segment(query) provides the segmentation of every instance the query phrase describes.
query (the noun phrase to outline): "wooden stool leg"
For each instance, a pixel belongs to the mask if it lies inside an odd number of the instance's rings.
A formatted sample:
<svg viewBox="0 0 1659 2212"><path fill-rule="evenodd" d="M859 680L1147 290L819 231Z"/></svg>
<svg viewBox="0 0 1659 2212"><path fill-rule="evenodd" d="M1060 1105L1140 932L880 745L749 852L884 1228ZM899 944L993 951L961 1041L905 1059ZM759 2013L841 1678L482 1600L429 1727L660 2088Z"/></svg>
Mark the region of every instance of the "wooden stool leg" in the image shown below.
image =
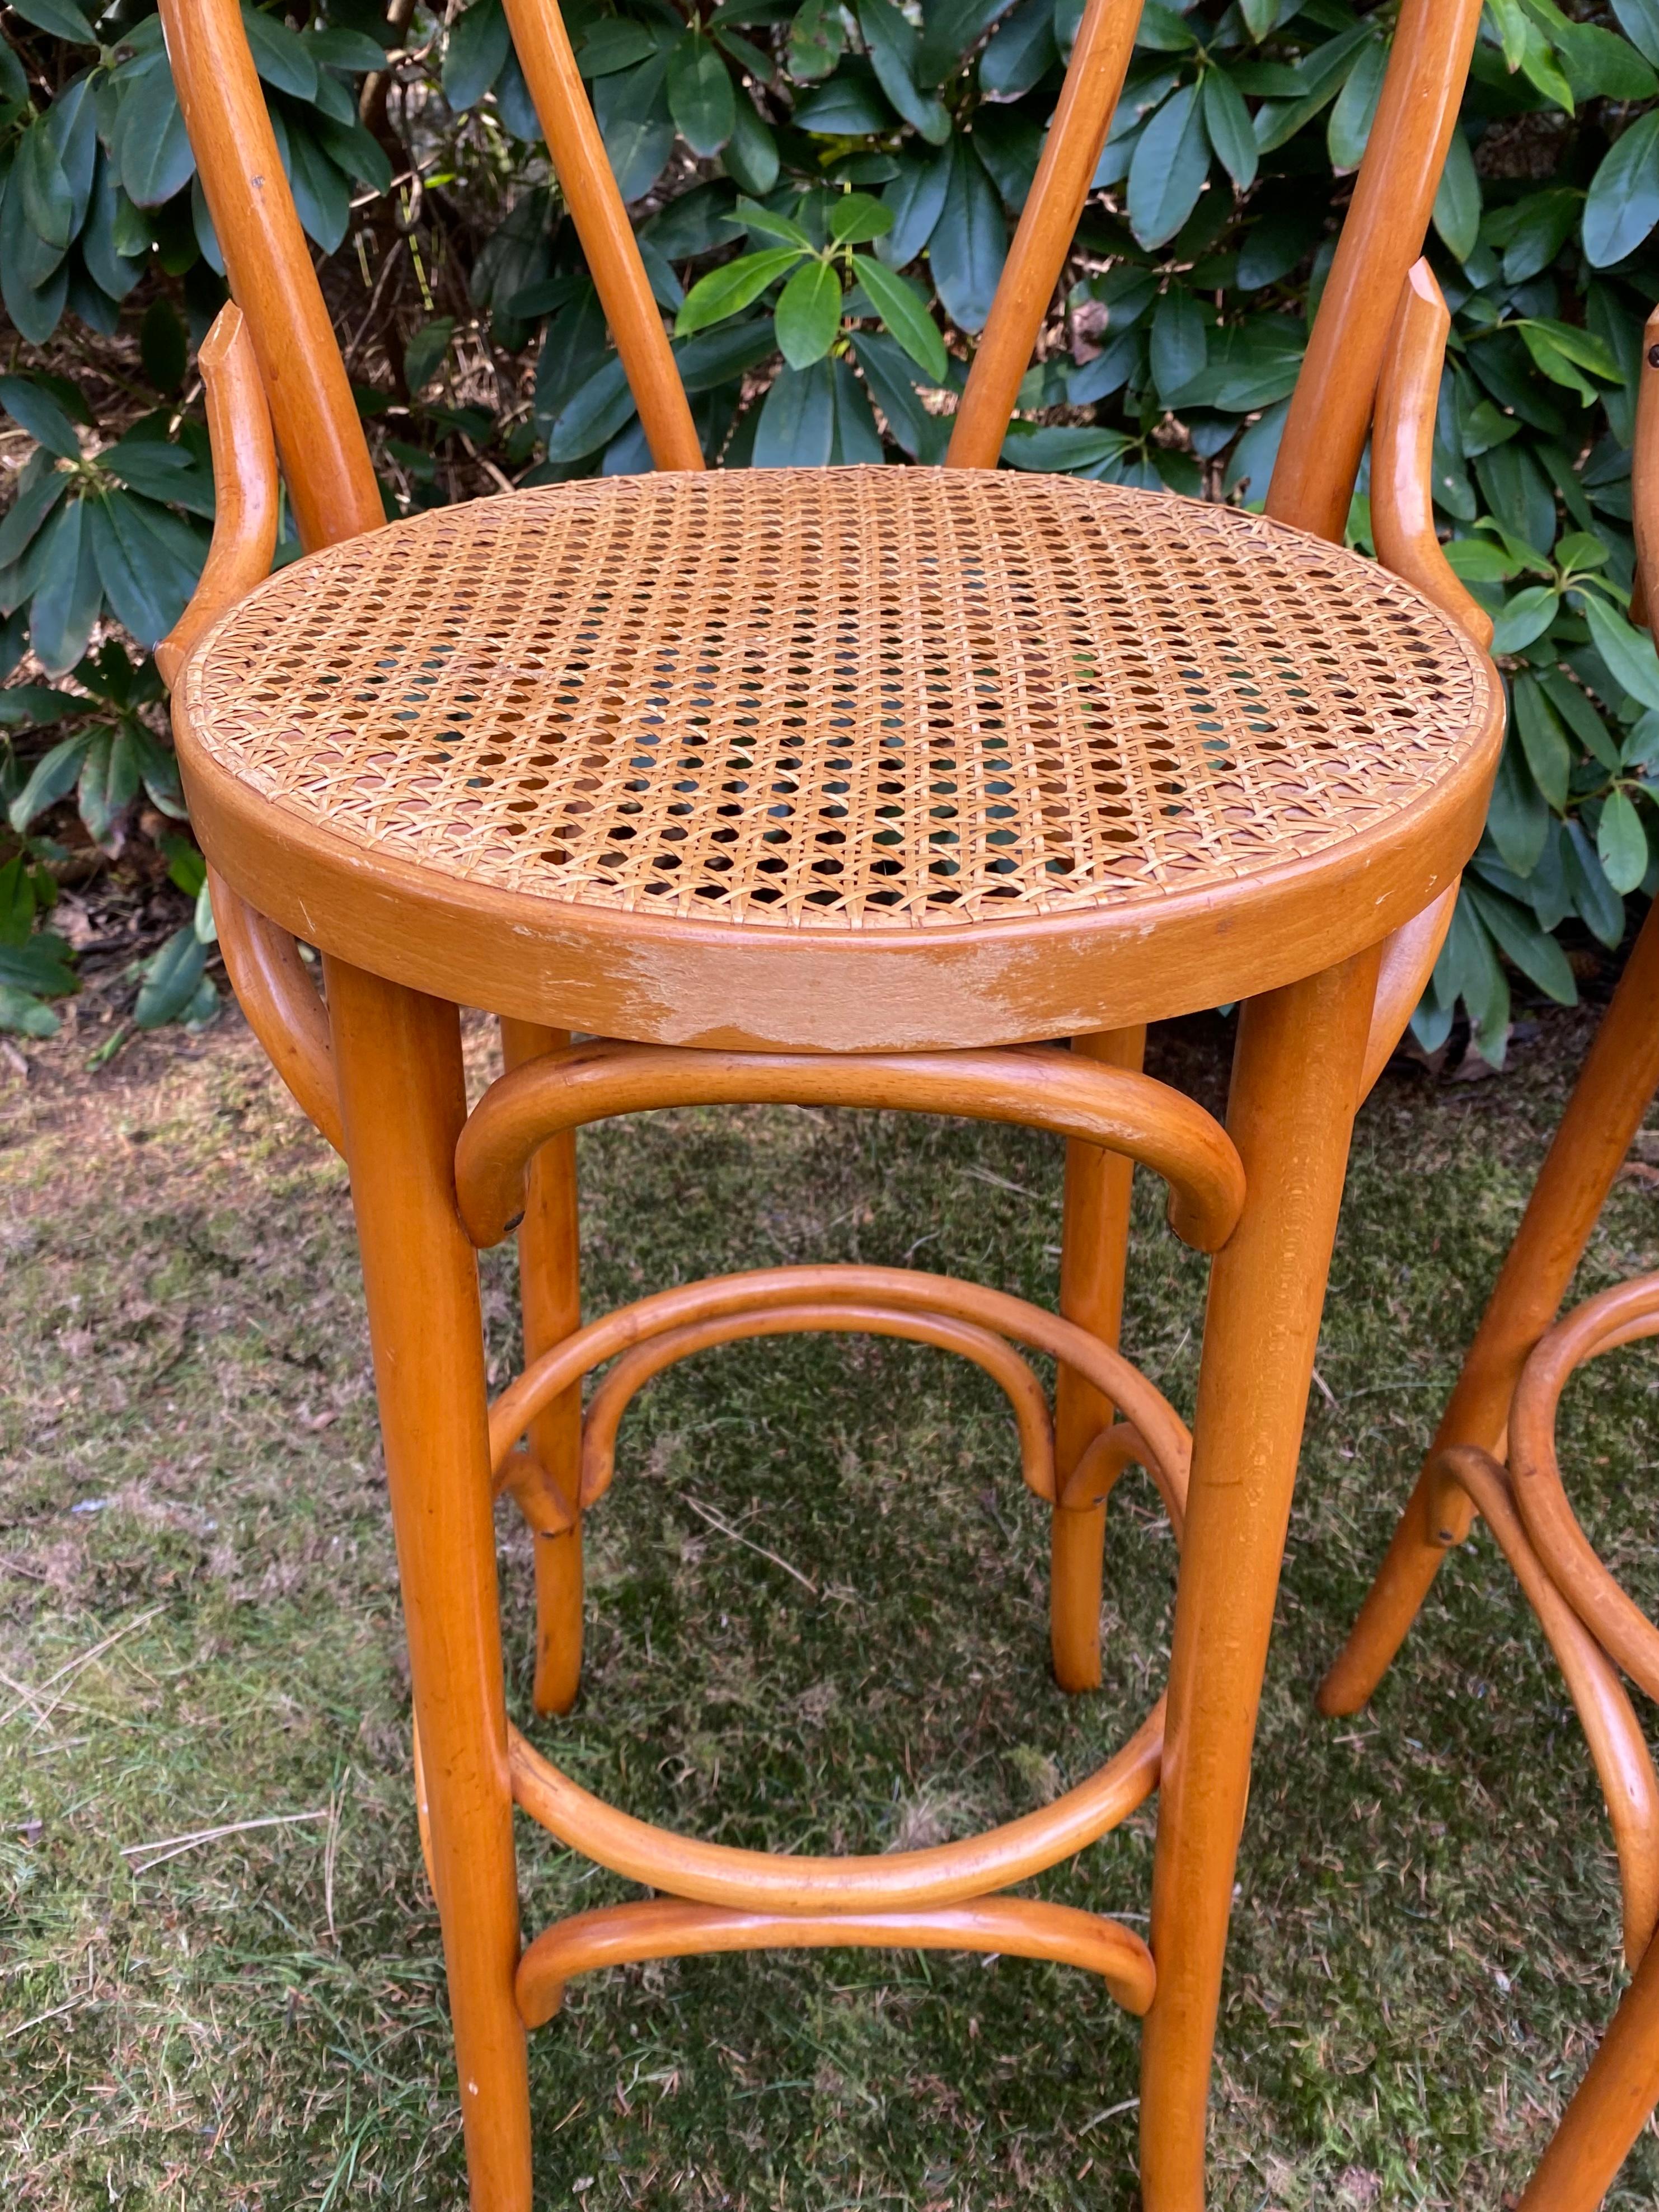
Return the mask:
<svg viewBox="0 0 1659 2212"><path fill-rule="evenodd" d="M1073 1139L1066 1144L1059 1309L1115 1350L1118 1346L1124 1291L1133 1163L1095 1146ZM1076 1511L1055 1505L1051 1535L1051 1642L1054 1674L1061 1689L1077 1692L1098 1686L1101 1676L1099 1626L1106 1508L1103 1505ZM1062 1486L1091 1439L1114 1419L1112 1404L1073 1370L1061 1365L1056 1380L1055 1446L1057 1481ZM1074 1037L1073 1052L1139 1073L1144 1062L1146 1029L1142 1026Z"/></svg>
<svg viewBox="0 0 1659 2212"><path fill-rule="evenodd" d="M528 1447L554 1481L575 1517L568 1533L534 1538L537 1639L532 1703L540 1714L562 1714L572 1710L580 1686L583 1639L582 1529L579 1506L582 1395L579 1383L561 1395L530 1425ZM574 1131L553 1137L538 1153L526 1177L526 1209L518 1234L525 1354L528 1364L580 1326L579 1222ZM507 1068L568 1045L569 1033L503 1018L500 1024Z"/></svg>
<svg viewBox="0 0 1659 2212"><path fill-rule="evenodd" d="M1199 2212L1203 2204L1206 2100L1222 1963L1261 1679L1375 988L1376 951L1247 1004L1242 1012L1227 1122L1247 1170L1247 1199L1239 1227L1213 1262L1197 1400L1193 1466L1174 1622L1151 1915L1158 1984L1146 2027L1142 2055L1141 2184L1146 2212Z"/></svg>
<svg viewBox="0 0 1659 2212"><path fill-rule="evenodd" d="M1560 2124L1521 2200L1518 2212L1595 2212L1659 2098L1659 1942L1651 1942Z"/></svg>
<svg viewBox="0 0 1659 2212"><path fill-rule="evenodd" d="M525 2033L513 1997L519 1930L487 1429L484 1362L476 1257L454 1209L453 1153L465 1113L458 1010L330 959L325 964L329 1009L363 1270L443 1937L474 2212L530 2212L530 2122Z"/></svg>
<svg viewBox="0 0 1659 2212"><path fill-rule="evenodd" d="M1331 1716L1351 1713L1367 1702L1408 1632L1447 1552L1467 1535L1474 1510L1466 1495L1432 1471L1440 1451L1466 1444L1502 1456L1510 1404L1525 1359L1553 1322L1629 1146L1659 1083L1659 902L1650 912L1585 1061L1408 1503L1348 1639L1318 1692L1319 1710Z"/></svg>

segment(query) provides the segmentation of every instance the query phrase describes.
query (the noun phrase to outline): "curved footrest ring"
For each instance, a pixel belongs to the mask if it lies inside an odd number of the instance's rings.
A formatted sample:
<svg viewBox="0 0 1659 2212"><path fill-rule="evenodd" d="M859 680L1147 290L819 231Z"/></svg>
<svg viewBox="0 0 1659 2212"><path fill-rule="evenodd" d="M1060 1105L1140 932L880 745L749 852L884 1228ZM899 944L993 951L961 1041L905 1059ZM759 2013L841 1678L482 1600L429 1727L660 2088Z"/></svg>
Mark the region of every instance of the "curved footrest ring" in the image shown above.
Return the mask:
<svg viewBox="0 0 1659 2212"><path fill-rule="evenodd" d="M589 1911L556 1923L535 1939L520 1959L514 1993L520 2016L528 2028L542 2025L560 2008L567 1980L578 1972L659 1958L763 1948L851 1947L972 1951L1054 1960L1100 1974L1117 2002L1139 2017L1150 2008L1157 1978L1152 1954L1142 1939L1115 1920L1072 1907L1022 1899L988 1896L970 1904L928 1911L805 1916L714 1908L668 1897Z"/></svg>

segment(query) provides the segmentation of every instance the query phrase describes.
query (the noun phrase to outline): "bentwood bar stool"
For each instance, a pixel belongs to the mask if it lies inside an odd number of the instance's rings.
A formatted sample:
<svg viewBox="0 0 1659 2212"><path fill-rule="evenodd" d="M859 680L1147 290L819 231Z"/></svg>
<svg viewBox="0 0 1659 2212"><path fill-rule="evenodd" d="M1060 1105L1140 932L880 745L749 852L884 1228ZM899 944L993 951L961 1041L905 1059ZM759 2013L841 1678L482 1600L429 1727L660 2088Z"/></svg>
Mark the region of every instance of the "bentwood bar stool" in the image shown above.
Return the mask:
<svg viewBox="0 0 1659 2212"><path fill-rule="evenodd" d="M549 0L507 0L513 34L660 473L531 490L387 525L233 0L162 0L173 72L235 298L204 349L221 506L202 589L165 653L180 756L234 983L279 1070L350 1166L411 1659L418 1800L443 1934L474 2205L521 2212L532 2197L525 2031L553 2014L569 1976L619 1960L765 1945L971 1948L1072 1960L1144 2017L1141 2176L1149 2212L1201 2206L1210 2053L1255 1717L1352 1115L1414 1004L1482 823L1504 716L1482 623L1438 553L1426 489L1446 311L1418 256L1473 43L1480 0L1405 0L1382 97L1294 402L1266 518L1144 491L996 471L1002 438L1125 76L1136 0L1090 0L1036 178L955 420L946 467L709 473L559 16ZM491 1493L509 1491L538 1531L538 1707L568 1708L580 1665L580 1521L607 1486L621 1410L652 1373L702 1346L771 1332L835 1328L907 1335L956 1350L995 1375L1014 1408L1025 1481L1052 1509L1054 1667L1068 1689L1096 1683L1105 1499L1126 1462L1146 1465L1182 1538L1167 1694L1094 1778L990 1835L907 1854L817 1860L738 1851L657 1831L580 1790L507 1723L499 1639ZM720 1100L836 1103L1013 1120L1067 1139L1060 1312L902 1268L789 1267L673 1287L580 1323L572 1132L619 1112ZM1133 1162L1164 1177L1176 1232L1214 1255L1194 1433L1115 1348ZM1112 1921L1006 1892L1108 1831L1159 1790L1149 1943ZM657 1895L562 1922L520 1948L514 1808ZM1147 1020L1243 1001L1226 1127L1139 1067ZM475 1252L517 1230L525 1286L526 1370L487 1403ZM466 1111L459 1006L500 1015L508 1072ZM1341 532L1368 430L1380 568L1341 550ZM308 556L270 580L278 451ZM1018 1346L1060 1362L1054 1414ZM294 950L296 936L323 951L325 1006Z"/></svg>
<svg viewBox="0 0 1659 2212"><path fill-rule="evenodd" d="M1570 1099L1394 1539L1346 1646L1321 1687L1320 1706L1332 1715L1352 1713L1369 1698L1405 1637L1446 1553L1467 1536L1477 1510L1487 1522L1538 1614L1575 1699L1604 1793L1621 1873L1626 1960L1634 1978L1522 2202L1522 2212L1594 2212L1659 2098L1659 1782L1619 1674L1659 1698L1659 1637L1589 1547L1566 1496L1555 1445L1556 1410L1565 1385L1580 1364L1615 1347L1659 1334L1659 1274L1638 1278L1599 1296L1551 1327L1614 1179L1659 1084L1659 901L1644 921ZM1632 479L1641 597L1647 611L1659 605L1659 312L1645 329Z"/></svg>

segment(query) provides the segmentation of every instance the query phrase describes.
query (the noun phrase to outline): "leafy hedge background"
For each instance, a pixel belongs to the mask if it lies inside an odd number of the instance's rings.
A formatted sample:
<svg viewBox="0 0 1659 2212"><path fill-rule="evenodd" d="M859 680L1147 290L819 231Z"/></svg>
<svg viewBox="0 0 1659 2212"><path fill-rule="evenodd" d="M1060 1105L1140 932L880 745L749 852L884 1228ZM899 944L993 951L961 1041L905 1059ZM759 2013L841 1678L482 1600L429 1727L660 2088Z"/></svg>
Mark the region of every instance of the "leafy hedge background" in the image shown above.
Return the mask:
<svg viewBox="0 0 1659 2212"><path fill-rule="evenodd" d="M0 293L5 313L0 428L0 1028L50 1035L76 984L76 950L118 945L125 1018L143 1027L212 1017L211 923L149 650L179 613L204 554L214 500L192 351L225 296L220 258L181 123L155 13L125 0L93 19L75 0L18 0L0 21ZM1510 978L1570 1002L1575 944L1620 945L1630 896L1655 890L1659 660L1627 616L1632 566L1628 459L1643 320L1659 293L1659 0L1619 0L1575 16L1546 0L1489 0L1429 248L1455 318L1435 447L1435 495L1454 565L1496 616L1513 722L1487 833L1415 1031L1432 1051L1466 1013L1474 1050L1498 1064L1510 1026ZM1081 0L572 1L566 15L711 459L724 465L939 459L1081 15ZM547 160L498 0L434 13L407 0L301 0L243 14L392 514L523 484L649 466L642 436ZM1129 81L1005 453L1008 463L1259 505L1378 91L1397 9L1328 0L1146 1ZM1369 547L1364 477L1348 536ZM113 932L88 916L99 897L129 917Z"/></svg>

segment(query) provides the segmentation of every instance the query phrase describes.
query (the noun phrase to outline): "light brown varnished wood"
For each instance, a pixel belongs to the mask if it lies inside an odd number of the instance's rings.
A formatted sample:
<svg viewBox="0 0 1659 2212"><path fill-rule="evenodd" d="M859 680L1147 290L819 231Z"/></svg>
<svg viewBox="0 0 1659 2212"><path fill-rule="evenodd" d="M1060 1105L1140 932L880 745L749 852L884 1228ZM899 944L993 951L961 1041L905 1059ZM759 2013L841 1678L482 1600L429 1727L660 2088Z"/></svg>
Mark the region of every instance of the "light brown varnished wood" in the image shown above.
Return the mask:
<svg viewBox="0 0 1659 2212"><path fill-rule="evenodd" d="M538 1149L525 1171L523 1218L518 1231L523 1337L527 1364L575 1331L580 1322L580 1248L575 1136L573 1130L558 1133ZM580 1510L560 1529L538 1532L534 1549L538 1636L532 1701L538 1713L564 1713L573 1708L580 1686L583 1640L583 1553ZM560 1495L574 1503L579 1493L582 1422L580 1387L575 1386L543 1410L530 1427L530 1448L536 1463ZM508 1072L543 1055L568 1048L568 1032L503 1019L501 1024L504 1066Z"/></svg>
<svg viewBox="0 0 1659 2212"><path fill-rule="evenodd" d="M156 669L168 687L198 637L269 573L277 539L280 501L275 447L269 411L251 337L241 311L232 302L222 308L199 349L198 361L204 380L215 487L215 519L209 553L191 600L173 628L155 647Z"/></svg>
<svg viewBox="0 0 1659 2212"><path fill-rule="evenodd" d="M678 1105L754 1103L849 1106L940 1113L1044 1127L1139 1158L1170 1186L1170 1219L1177 1234L1200 1249L1216 1250L1231 1232L1244 1199L1243 1176L1234 1147L1219 1125L1185 1095L1137 1073L1095 1063L1054 1048L943 1055L769 1055L701 1052L594 1041L540 1059L500 1079L471 1115L458 1147L456 1173L463 1219L479 1246L494 1245L523 1214L525 1166L549 1136L607 1116Z"/></svg>
<svg viewBox="0 0 1659 2212"><path fill-rule="evenodd" d="M344 1146L327 1011L294 939L258 914L210 868L208 880L218 940L227 971L242 1011L282 1079L313 1125L336 1151L343 1152Z"/></svg>
<svg viewBox="0 0 1659 2212"><path fill-rule="evenodd" d="M1431 977L1454 918L1460 888L1454 884L1415 919L1384 939L1380 960L1377 988L1362 1076L1362 1097L1368 1096L1402 1038Z"/></svg>
<svg viewBox="0 0 1659 2212"><path fill-rule="evenodd" d="M1125 78L1140 14L1139 0L1089 0L1037 167L954 422L945 461L949 466L995 468L1023 378L1071 245Z"/></svg>
<svg viewBox="0 0 1659 2212"><path fill-rule="evenodd" d="M1651 2114L1659 2087L1659 1944L1651 1942L1546 2154L1520 2200L1517 2212L1596 2212L1631 2148Z"/></svg>
<svg viewBox="0 0 1659 2212"><path fill-rule="evenodd" d="M1177 1536L1182 1529L1191 1437L1164 1398L1133 1365L1079 1325L987 1286L905 1268L840 1264L757 1270L678 1286L643 1297L595 1320L542 1356L495 1399L489 1414L491 1466L499 1471L539 1410L603 1363L661 1335L729 1316L822 1304L866 1305L970 1323L1067 1363L1127 1413L1138 1434L1137 1454L1152 1468Z"/></svg>
<svg viewBox="0 0 1659 2212"><path fill-rule="evenodd" d="M1000 1334L950 1316L850 1301L755 1309L689 1324L647 1340L619 1357L596 1388L588 1403L582 1428L580 1503L585 1510L604 1495L614 1477L617 1431L628 1406L644 1383L670 1365L708 1347L766 1336L805 1332L856 1332L901 1338L949 1350L978 1365L1000 1385L1016 1421L1024 1483L1035 1495L1052 1503L1055 1490L1053 1435L1046 1394L1030 1368Z"/></svg>
<svg viewBox="0 0 1659 2212"><path fill-rule="evenodd" d="M1249 1197L1237 1230L1212 1267L1194 1431L1194 1455L1171 1645L1167 1741L1153 1876L1151 1940L1159 1980L1143 2037L1140 2118L1141 2187L1146 2212L1197 2212L1203 2204L1206 2113L1214 2023L1260 1689L1376 981L1375 951L1242 1010L1227 1122L1244 1163Z"/></svg>
<svg viewBox="0 0 1659 2212"><path fill-rule="evenodd" d="M1447 1551L1467 1536L1474 1510L1467 1493L1435 1474L1436 1455L1461 1443L1500 1453L1514 1391L1528 1355L1553 1321L1620 1165L1659 1084L1659 904L1650 908L1585 1061L1405 1510L1346 1644L1320 1688L1319 1708L1329 1715L1350 1714L1367 1701L1406 1637ZM1659 319L1657 311L1644 331L1632 481L1639 575L1646 580L1648 604L1659 602Z"/></svg>
<svg viewBox="0 0 1659 2212"><path fill-rule="evenodd" d="M661 1957L765 1948L863 1947L973 1951L1058 1961L1097 1972L1125 2009L1141 2015L1150 2002L1157 1975L1150 1951L1140 1938L1109 1917L1033 1899L996 1898L925 1911L804 1916L736 1911L664 1899L603 1908L567 1918L528 1945L517 1972L518 2000L527 2027L540 2026L559 2008L567 1980L574 1973Z"/></svg>
<svg viewBox="0 0 1659 2212"><path fill-rule="evenodd" d="M1491 645L1493 620L1466 589L1446 558L1436 528L1431 493L1435 423L1449 314L1428 263L1420 258L1409 270L1388 342L1377 391L1371 445L1370 502L1373 533L1378 556L1391 570L1409 582L1460 624L1484 651Z"/></svg>
<svg viewBox="0 0 1659 2212"><path fill-rule="evenodd" d="M1061 1365L1055 1379L1055 1455L1062 1488L1050 1528L1051 1653L1056 1680L1069 1692L1097 1688L1100 1680L1100 1612L1106 1510L1104 1503L1073 1504L1066 1487L1093 1440L1111 1425L1114 1408L1075 1370ZM1113 1347L1120 1341L1133 1170L1132 1158L1072 1138L1066 1146L1062 1216L1060 1311ZM1144 1026L1073 1038L1073 1053L1139 1074L1143 1069L1146 1038Z"/></svg>
<svg viewBox="0 0 1659 2212"><path fill-rule="evenodd" d="M1331 540L1341 538L1397 303L1408 270L1419 256L1464 88L1482 0L1403 0L1376 117L1292 400L1267 500L1268 514Z"/></svg>
<svg viewBox="0 0 1659 2212"><path fill-rule="evenodd" d="M1320 1687L1318 1706L1329 1716L1352 1713L1367 1701L1401 1645L1447 1552L1467 1536L1474 1510L1466 1493L1435 1474L1435 1455L1460 1443L1500 1454L1516 1385L1528 1354L1554 1318L1620 1167L1659 1083L1659 904L1650 909L1585 1060L1408 1502L1345 1646Z"/></svg>
<svg viewBox="0 0 1659 2212"><path fill-rule="evenodd" d="M175 85L234 299L245 319L270 408L301 542L313 549L380 526L385 514L354 400L289 187L236 0L164 0L161 10Z"/></svg>
<svg viewBox="0 0 1659 2212"><path fill-rule="evenodd" d="M1091 1778L1030 1814L974 1837L918 1850L830 1859L744 1850L684 1837L648 1825L592 1796L545 1759L514 1730L511 1736L513 1788L519 1806L560 1840L630 1880L699 1903L789 1914L823 1914L914 1909L971 1900L1051 1868L1121 1823L1157 1786L1164 1725L1161 1700L1123 1747Z"/></svg>
<svg viewBox="0 0 1659 2212"><path fill-rule="evenodd" d="M364 1279L430 1832L434 1890L440 1907L474 2212L531 2212L530 2119L525 2039L512 1989L520 1948L506 1718L503 1698L483 1344L476 1257L455 1217L452 1159L466 1111L457 1011L331 961L326 989Z"/></svg>
<svg viewBox="0 0 1659 2212"><path fill-rule="evenodd" d="M1467 1490L1491 1528L1542 1626L1571 1694L1598 1776L1615 1842L1622 1893L1624 1948L1627 1964L1634 1972L1648 1948L1659 1917L1659 1788L1638 1718L1607 1651L1563 1595L1517 1513L1513 1477L1492 1455L1462 1445L1442 1455L1439 1469L1447 1480Z"/></svg>

